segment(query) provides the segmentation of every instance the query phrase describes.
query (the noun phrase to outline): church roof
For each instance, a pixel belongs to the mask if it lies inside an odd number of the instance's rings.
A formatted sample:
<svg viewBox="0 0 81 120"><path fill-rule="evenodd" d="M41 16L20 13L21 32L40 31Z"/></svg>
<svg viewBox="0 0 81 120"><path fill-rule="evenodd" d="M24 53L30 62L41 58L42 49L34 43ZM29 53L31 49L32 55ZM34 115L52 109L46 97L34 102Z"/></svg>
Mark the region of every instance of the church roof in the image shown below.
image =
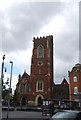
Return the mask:
<svg viewBox="0 0 81 120"><path fill-rule="evenodd" d="M69 85L66 79L65 80L65 76L61 84L61 85L65 84Z"/></svg>
<svg viewBox="0 0 81 120"><path fill-rule="evenodd" d="M25 72L27 71L24 71L23 76L22 74L21 79L25 78L28 79L31 77Z"/></svg>

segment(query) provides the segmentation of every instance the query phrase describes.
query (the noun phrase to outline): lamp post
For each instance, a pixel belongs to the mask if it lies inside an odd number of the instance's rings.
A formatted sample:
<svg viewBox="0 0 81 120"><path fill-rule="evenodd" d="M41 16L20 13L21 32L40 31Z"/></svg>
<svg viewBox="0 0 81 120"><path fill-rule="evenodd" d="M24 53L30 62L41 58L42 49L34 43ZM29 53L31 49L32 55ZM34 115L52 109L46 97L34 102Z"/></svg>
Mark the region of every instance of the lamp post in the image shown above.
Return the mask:
<svg viewBox="0 0 81 120"><path fill-rule="evenodd" d="M68 71L68 75L69 81L69 100L73 99L72 98L71 90L70 79L70 71Z"/></svg>
<svg viewBox="0 0 81 120"><path fill-rule="evenodd" d="M14 62L10 61L11 65L11 69L10 80L10 92L12 95L11 83L12 79L12 75L13 63Z"/></svg>
<svg viewBox="0 0 81 120"><path fill-rule="evenodd" d="M9 117L9 110L10 102L10 98L12 94L11 83L12 79L12 75L13 63L14 62L10 61L11 65L11 68L10 79L9 92L9 96L8 103L7 116L7 120Z"/></svg>
<svg viewBox="0 0 81 120"><path fill-rule="evenodd" d="M0 86L0 115L1 113L0 117L2 118L2 95L3 83L3 75L4 63L5 55L3 55L3 56L2 60L3 58L2 64L1 73Z"/></svg>
<svg viewBox="0 0 81 120"><path fill-rule="evenodd" d="M2 60L3 58L2 64L1 75L1 85L3 88L3 75L4 63L5 55L3 55L3 56Z"/></svg>

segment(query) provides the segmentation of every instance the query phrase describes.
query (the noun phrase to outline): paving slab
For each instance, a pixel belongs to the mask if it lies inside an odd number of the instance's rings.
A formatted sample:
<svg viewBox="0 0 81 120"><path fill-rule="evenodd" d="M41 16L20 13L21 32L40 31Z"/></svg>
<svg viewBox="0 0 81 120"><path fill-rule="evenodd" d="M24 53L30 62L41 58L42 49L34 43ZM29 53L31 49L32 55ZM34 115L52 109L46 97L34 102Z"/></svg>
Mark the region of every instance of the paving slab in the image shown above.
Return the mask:
<svg viewBox="0 0 81 120"><path fill-rule="evenodd" d="M50 116L49 115L45 116L42 116L42 112L38 112L34 111L36 112L32 111L9 111L8 118L8 120L49 120ZM7 111L3 111L2 114L2 120L7 120Z"/></svg>

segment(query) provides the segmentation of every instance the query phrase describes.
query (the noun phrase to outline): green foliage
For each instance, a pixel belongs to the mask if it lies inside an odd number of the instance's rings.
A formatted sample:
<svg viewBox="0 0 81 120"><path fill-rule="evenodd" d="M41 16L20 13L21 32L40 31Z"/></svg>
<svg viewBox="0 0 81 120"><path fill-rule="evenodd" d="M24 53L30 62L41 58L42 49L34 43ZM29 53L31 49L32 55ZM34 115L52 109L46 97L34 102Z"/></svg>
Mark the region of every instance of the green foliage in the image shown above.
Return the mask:
<svg viewBox="0 0 81 120"><path fill-rule="evenodd" d="M2 91L2 99L5 100L7 95L9 94L9 90L7 89L3 90Z"/></svg>

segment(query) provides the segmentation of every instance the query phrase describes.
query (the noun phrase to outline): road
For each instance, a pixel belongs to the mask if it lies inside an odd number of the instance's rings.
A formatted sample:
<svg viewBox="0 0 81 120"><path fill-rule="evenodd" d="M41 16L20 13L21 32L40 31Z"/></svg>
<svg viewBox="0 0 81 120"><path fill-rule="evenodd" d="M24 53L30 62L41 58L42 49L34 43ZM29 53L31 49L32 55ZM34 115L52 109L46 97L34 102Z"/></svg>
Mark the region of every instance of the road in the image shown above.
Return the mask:
<svg viewBox="0 0 81 120"><path fill-rule="evenodd" d="M29 111L31 112L25 111L9 111L9 117L8 118L11 118L9 119L8 120L48 120L50 117L51 116L42 116L42 112L36 112L32 111L34 112ZM2 113L2 117L3 119L2 120L7 120L6 118L7 118L7 117L7 111L3 111Z"/></svg>

